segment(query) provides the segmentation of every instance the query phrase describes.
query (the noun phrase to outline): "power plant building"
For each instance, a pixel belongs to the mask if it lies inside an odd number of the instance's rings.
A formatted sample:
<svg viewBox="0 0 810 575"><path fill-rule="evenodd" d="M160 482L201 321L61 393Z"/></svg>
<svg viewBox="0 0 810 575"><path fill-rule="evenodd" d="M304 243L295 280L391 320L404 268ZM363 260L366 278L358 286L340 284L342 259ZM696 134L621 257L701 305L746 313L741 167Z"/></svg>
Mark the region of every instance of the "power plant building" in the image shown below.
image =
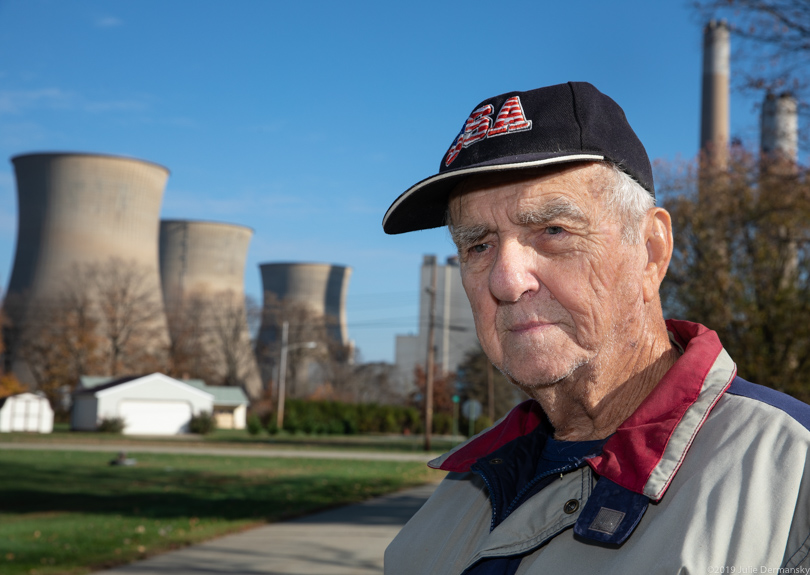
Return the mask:
<svg viewBox="0 0 810 575"><path fill-rule="evenodd" d="M171 336L177 345L187 336L193 336L198 344L194 351L200 361L204 359L215 380L206 383L237 385L244 388L250 396L257 397L262 390L261 380L252 347L245 309L244 274L248 248L253 232L249 227L225 223L181 220L162 220L160 225L159 256L163 295ZM196 327L193 334L186 333L192 321Z"/></svg>
<svg viewBox="0 0 810 575"><path fill-rule="evenodd" d="M19 219L15 259L5 302L16 301L13 309L5 308L14 328L10 336L11 354L14 349L14 340L31 320L32 302L42 302L58 296L73 272L89 265L103 265L115 260L131 269L137 269L141 284L155 294L149 305L162 307L157 256L158 244L158 223L162 199L169 172L165 167L138 159L106 155L77 153L33 153L12 157L17 183ZM153 342L168 341L165 318L160 312L152 321Z"/></svg>
<svg viewBox="0 0 810 575"><path fill-rule="evenodd" d="M479 348L471 307L462 285L457 256L448 257L445 265L437 265L436 256L426 255L423 259L420 276L420 304L418 333L414 335L397 335L396 340L396 369L405 394L414 391L415 369L417 365L425 368L427 356L430 303L429 292L434 268L436 273L436 293L434 323L435 364L442 372L455 372L464 361L468 353Z"/></svg>

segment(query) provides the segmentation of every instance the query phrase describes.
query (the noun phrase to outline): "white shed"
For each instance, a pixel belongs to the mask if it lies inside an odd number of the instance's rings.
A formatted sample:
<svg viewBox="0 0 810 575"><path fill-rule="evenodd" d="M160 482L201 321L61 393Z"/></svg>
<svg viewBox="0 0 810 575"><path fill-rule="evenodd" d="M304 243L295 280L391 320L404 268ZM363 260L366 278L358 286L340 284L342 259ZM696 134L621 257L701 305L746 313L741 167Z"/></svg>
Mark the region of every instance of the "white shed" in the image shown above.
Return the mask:
<svg viewBox="0 0 810 575"><path fill-rule="evenodd" d="M213 395L160 373L116 379L93 387L78 389L73 395L73 407L71 413L71 426L73 430L94 431L102 419L123 418L125 425L124 434L139 435L174 435L188 432L191 417L204 411L213 412Z"/></svg>
<svg viewBox="0 0 810 575"><path fill-rule="evenodd" d="M21 393L0 399L0 432L28 432L51 433L53 428L54 413L49 402L43 395L31 393Z"/></svg>

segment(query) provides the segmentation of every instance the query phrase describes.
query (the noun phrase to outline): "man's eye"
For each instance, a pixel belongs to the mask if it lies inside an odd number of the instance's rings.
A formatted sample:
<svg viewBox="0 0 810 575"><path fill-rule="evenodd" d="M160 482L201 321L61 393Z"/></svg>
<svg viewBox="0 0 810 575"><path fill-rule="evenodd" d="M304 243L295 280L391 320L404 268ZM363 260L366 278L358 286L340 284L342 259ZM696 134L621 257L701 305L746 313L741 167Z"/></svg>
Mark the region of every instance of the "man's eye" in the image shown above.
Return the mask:
<svg viewBox="0 0 810 575"><path fill-rule="evenodd" d="M556 235L561 233L565 230L562 227L558 226L550 226L546 228L546 233L550 235Z"/></svg>
<svg viewBox="0 0 810 575"><path fill-rule="evenodd" d="M485 244L480 244L476 245L471 248L471 251L475 253L482 253L484 252L490 247L489 244L483 243Z"/></svg>

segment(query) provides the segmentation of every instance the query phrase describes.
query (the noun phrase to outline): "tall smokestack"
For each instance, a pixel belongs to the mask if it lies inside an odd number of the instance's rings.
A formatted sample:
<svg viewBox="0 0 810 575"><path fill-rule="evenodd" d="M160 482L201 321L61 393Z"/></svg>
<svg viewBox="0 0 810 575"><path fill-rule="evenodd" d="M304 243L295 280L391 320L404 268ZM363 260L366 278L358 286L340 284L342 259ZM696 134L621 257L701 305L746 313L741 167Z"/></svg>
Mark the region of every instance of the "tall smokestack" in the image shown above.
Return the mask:
<svg viewBox="0 0 810 575"><path fill-rule="evenodd" d="M729 134L729 79L730 39L729 28L725 21L712 20L704 27L703 58L701 126L700 147L710 166L716 169L723 169L727 165Z"/></svg>
<svg viewBox="0 0 810 575"><path fill-rule="evenodd" d="M761 123L761 148L763 159L770 162L785 163L795 166L798 156L798 127L797 100L790 93L784 93L778 96L769 92L765 97L762 108Z"/></svg>

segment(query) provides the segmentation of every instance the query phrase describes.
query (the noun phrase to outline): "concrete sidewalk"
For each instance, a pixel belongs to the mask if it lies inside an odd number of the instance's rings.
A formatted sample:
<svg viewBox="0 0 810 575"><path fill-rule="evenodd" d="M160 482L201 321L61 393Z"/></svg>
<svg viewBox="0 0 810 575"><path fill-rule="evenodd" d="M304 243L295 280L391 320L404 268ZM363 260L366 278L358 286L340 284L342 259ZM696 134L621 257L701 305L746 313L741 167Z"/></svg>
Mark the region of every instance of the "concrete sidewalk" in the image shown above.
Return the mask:
<svg viewBox="0 0 810 575"><path fill-rule="evenodd" d="M60 442L46 443L0 442L0 449L5 450L44 451L54 450L115 453L123 451L129 454L146 453L200 455L207 455L235 457L282 458L323 459L427 462L441 454L439 453L409 452L381 452L352 450L278 449L263 447L259 448L219 447L203 445L144 445L108 442L93 444Z"/></svg>
<svg viewBox="0 0 810 575"><path fill-rule="evenodd" d="M420 487L290 521L272 524L158 556L143 561L98 573L98 575L215 575L219 574L264 575L366 575L382 573L383 553L388 544L407 521L421 506L437 485L427 485Z"/></svg>

